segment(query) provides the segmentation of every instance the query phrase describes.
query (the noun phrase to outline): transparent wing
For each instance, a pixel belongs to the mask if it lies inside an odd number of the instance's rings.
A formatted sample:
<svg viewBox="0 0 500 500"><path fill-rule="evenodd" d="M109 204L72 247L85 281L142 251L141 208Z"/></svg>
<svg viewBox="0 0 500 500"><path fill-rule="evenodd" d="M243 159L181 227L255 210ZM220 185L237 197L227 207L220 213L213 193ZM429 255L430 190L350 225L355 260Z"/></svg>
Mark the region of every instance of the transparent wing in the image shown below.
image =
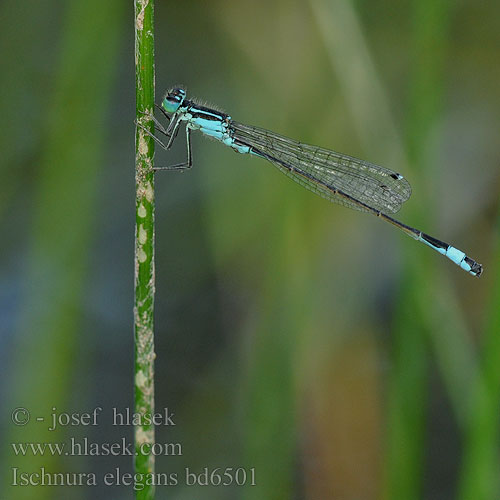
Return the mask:
<svg viewBox="0 0 500 500"><path fill-rule="evenodd" d="M306 188L331 201L361 211L369 211L368 207L384 212L396 213L411 194L411 187L403 176L386 168L326 149L301 143L267 130L231 121L230 126L235 140L253 147L260 152L284 173ZM286 166L294 167L290 171ZM335 189L342 192L336 194ZM363 208L363 203L369 206Z"/></svg>

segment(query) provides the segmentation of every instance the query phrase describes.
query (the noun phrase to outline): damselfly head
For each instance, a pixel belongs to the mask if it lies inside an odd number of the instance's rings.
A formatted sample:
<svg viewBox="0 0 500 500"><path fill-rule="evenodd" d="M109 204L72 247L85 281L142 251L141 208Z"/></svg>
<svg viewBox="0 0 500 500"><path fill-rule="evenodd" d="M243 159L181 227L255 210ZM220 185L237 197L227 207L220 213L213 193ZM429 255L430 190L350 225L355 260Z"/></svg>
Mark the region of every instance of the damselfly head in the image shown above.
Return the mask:
<svg viewBox="0 0 500 500"><path fill-rule="evenodd" d="M175 113L182 104L186 96L186 91L181 88L174 88L169 90L164 98L162 102L162 107L169 113Z"/></svg>

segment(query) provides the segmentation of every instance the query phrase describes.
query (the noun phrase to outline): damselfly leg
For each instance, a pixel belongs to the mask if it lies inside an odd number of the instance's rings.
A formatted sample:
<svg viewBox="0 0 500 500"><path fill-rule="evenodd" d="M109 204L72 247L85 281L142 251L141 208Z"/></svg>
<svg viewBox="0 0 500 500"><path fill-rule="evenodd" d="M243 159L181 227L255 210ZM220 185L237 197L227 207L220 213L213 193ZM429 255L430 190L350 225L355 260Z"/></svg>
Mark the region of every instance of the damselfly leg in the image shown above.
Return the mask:
<svg viewBox="0 0 500 500"><path fill-rule="evenodd" d="M181 122L175 114L171 119L162 109L162 112L170 122L168 127L166 130L158 119L153 115L149 116L155 125L155 130L157 130L168 138L167 145L141 124L136 121L136 125L139 127L161 147L166 150L170 149L179 131L179 126ZM186 126L187 157L187 161L168 166L155 166L152 168L156 171L161 170L175 170L180 171L192 168L192 154L190 128Z"/></svg>
<svg viewBox="0 0 500 500"><path fill-rule="evenodd" d="M191 129L188 127L186 127L187 154L187 161L182 163L175 164L170 166L157 166L153 167L154 171L165 170L186 170L191 168L193 164L192 161L191 135ZM170 146L173 140L172 138L169 142ZM178 134L176 130L175 135Z"/></svg>

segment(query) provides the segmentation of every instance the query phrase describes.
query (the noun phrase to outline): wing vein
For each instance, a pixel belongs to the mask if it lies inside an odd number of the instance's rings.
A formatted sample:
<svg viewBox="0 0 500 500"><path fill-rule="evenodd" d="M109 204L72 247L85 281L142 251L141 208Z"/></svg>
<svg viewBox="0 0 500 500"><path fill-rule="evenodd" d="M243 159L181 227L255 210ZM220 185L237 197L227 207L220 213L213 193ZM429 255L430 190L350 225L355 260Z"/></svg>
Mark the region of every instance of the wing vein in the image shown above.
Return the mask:
<svg viewBox="0 0 500 500"><path fill-rule="evenodd" d="M398 211L411 194L411 187L403 176L389 169L346 155L323 148L301 143L267 130L231 121L230 128L234 138L258 150L261 156L270 161L283 172L304 187L333 202L361 211L372 209L394 213Z"/></svg>

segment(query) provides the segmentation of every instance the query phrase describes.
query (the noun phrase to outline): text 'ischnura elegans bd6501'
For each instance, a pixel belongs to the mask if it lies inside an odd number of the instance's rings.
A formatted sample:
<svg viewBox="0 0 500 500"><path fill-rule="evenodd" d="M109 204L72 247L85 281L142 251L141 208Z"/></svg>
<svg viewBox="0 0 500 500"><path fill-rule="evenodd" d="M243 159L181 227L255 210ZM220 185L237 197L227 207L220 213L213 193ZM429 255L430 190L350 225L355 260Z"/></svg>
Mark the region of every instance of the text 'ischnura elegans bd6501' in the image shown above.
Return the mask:
<svg viewBox="0 0 500 500"><path fill-rule="evenodd" d="M286 175L313 192L329 200L359 211L370 213L392 224L413 238L424 243L449 259L466 271L475 276L481 276L482 266L460 250L421 231L402 223L386 213L396 213L411 194L411 187L402 175L386 168L323 148L304 144L264 129L235 122L229 115L187 99L185 90L181 88L174 88L167 93L159 108L170 123L164 128L160 121L153 117L157 130L169 139L165 143L145 129L164 149L170 149L181 124L185 124L187 141L187 162L165 167L156 167L156 170L183 170L192 166L192 157L190 137L191 130L198 130L204 134L220 141L237 152L251 154L269 161Z"/></svg>

